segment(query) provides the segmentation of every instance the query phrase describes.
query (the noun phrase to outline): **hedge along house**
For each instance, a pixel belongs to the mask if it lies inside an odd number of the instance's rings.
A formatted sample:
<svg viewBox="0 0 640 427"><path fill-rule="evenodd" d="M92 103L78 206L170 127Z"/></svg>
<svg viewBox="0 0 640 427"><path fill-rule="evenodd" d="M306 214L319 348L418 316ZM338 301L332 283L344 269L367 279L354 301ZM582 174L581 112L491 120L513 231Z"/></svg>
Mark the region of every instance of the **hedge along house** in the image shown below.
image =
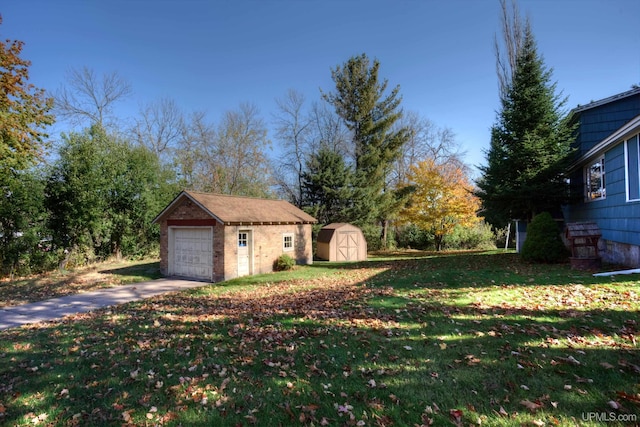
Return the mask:
<svg viewBox="0 0 640 427"><path fill-rule="evenodd" d="M367 242L360 228L350 224L344 223L332 223L322 228L319 232L317 238L317 243L316 254L318 258L330 261L362 261L367 259Z"/></svg>
<svg viewBox="0 0 640 427"><path fill-rule="evenodd" d="M226 280L241 276L271 272L275 261L283 254L288 254L299 264L312 264L312 226L317 220L286 201L183 191L153 220L160 225L160 270L163 275L184 277L214 282Z"/></svg>
<svg viewBox="0 0 640 427"><path fill-rule="evenodd" d="M575 108L572 112L573 118L578 123L578 133L576 139L577 158L570 168L571 189L574 201L564 208L565 222L596 222L601 232L599 252L604 261L635 267L640 267L640 87L625 92Z"/></svg>

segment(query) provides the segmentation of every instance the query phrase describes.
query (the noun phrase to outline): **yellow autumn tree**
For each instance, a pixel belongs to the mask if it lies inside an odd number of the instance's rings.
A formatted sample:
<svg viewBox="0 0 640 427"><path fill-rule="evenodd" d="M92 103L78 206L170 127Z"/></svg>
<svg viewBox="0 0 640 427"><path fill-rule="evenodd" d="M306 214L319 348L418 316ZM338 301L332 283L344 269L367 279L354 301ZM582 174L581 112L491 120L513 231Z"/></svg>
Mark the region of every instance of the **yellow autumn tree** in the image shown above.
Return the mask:
<svg viewBox="0 0 640 427"><path fill-rule="evenodd" d="M438 164L432 158L411 166L407 179L414 190L407 205L400 213L400 221L407 223L411 223L433 234L437 250L441 250L444 237L450 233L456 225L469 226L481 220L476 214L480 207L480 200L474 195L472 186L465 172L460 166L453 163Z"/></svg>

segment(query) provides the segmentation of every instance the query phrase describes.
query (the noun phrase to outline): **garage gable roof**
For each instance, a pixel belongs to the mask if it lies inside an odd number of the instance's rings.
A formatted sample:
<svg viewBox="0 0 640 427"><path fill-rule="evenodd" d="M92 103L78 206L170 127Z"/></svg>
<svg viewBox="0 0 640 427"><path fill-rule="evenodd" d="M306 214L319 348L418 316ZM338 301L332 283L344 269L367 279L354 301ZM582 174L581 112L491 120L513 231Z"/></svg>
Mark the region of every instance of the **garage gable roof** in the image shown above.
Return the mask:
<svg viewBox="0 0 640 427"><path fill-rule="evenodd" d="M309 224L318 222L315 218L288 202L283 200L266 199L187 191L183 191L153 220L158 223L162 217L173 209L184 197L188 198L220 223L227 225L255 225L278 224Z"/></svg>

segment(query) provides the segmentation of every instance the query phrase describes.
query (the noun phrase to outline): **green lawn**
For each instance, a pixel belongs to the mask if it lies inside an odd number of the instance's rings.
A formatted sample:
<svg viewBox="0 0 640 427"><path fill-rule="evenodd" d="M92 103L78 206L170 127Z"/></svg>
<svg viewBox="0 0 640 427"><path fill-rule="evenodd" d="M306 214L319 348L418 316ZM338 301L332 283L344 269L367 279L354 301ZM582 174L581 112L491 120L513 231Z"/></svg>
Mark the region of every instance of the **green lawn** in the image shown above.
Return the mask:
<svg viewBox="0 0 640 427"><path fill-rule="evenodd" d="M631 425L640 422L640 347L637 341L640 304L637 276L592 277L589 273L572 271L565 265L526 265L513 253L476 253L435 256L417 253L410 257L380 257L358 264L318 263L287 272L245 278L65 319L60 322L0 332L0 425L57 425L312 426L533 425Z"/></svg>

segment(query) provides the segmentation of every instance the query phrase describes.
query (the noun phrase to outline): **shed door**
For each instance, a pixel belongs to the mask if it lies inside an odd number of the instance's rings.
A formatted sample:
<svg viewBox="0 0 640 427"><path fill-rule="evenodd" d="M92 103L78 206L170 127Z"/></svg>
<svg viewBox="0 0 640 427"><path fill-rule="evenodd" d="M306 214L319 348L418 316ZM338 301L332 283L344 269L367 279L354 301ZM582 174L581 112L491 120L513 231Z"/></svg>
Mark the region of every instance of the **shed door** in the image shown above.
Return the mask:
<svg viewBox="0 0 640 427"><path fill-rule="evenodd" d="M358 256L359 234L355 231L339 231L337 237L337 261L348 261L357 260Z"/></svg>
<svg viewBox="0 0 640 427"><path fill-rule="evenodd" d="M211 227L197 227L193 228L172 228L169 248L170 256L170 266L169 274L171 275L192 278L202 280L212 280L213 266L213 258L212 254L213 246L213 239Z"/></svg>
<svg viewBox="0 0 640 427"><path fill-rule="evenodd" d="M251 274L252 237L251 230L242 230L238 232L238 276L243 276Z"/></svg>

